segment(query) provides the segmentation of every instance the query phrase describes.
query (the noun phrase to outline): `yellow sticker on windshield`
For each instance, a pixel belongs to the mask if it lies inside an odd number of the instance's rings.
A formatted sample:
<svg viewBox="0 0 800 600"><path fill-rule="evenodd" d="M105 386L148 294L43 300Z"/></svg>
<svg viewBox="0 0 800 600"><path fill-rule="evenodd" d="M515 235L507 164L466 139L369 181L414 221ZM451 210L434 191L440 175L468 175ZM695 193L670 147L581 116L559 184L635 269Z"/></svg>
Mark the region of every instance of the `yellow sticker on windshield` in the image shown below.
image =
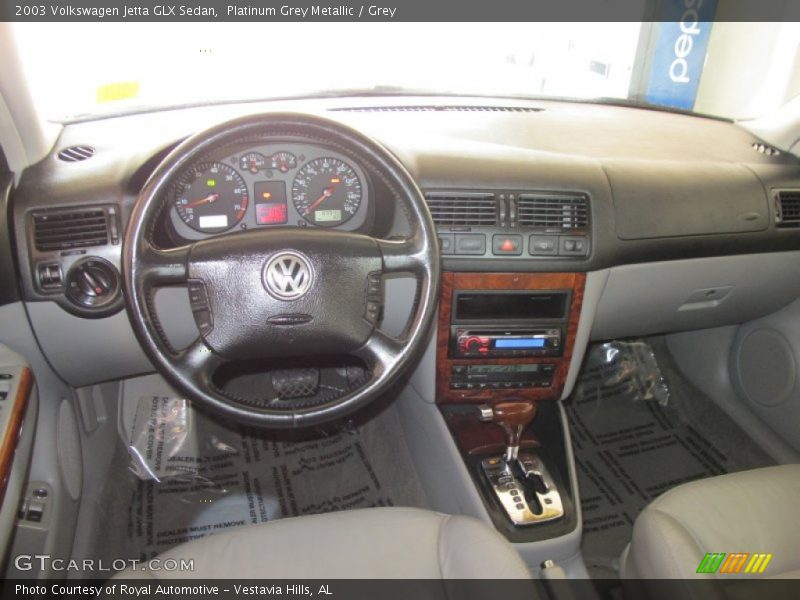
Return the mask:
<svg viewBox="0 0 800 600"><path fill-rule="evenodd" d="M117 101L134 98L139 95L139 82L117 82L102 85L97 88L96 101L98 103L112 102Z"/></svg>

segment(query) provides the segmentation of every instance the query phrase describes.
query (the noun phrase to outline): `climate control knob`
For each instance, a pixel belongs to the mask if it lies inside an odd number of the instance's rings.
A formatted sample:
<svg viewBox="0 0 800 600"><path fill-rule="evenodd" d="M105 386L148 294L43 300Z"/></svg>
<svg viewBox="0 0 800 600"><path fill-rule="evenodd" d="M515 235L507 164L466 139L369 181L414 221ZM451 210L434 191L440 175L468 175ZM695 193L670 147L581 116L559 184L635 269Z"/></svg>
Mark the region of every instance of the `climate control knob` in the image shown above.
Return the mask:
<svg viewBox="0 0 800 600"><path fill-rule="evenodd" d="M77 305L88 308L95 308L103 306L113 301L120 292L120 277L116 268L109 262L103 259L95 257L89 257L77 261L70 269L67 275L65 293L68 299Z"/></svg>

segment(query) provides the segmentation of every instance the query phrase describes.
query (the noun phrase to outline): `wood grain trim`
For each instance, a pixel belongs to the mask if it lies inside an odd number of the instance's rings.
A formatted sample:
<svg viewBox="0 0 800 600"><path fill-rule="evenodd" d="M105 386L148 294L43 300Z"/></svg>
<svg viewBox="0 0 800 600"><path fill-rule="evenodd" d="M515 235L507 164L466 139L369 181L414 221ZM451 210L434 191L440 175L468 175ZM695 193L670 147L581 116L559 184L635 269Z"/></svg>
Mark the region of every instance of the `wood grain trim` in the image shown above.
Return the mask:
<svg viewBox="0 0 800 600"><path fill-rule="evenodd" d="M0 505L2 505L5 495L24 421L33 385L33 377L30 370L26 367L20 370L17 383L17 392L13 399L7 399L3 402L10 403L5 408L11 410L8 425L0 447Z"/></svg>
<svg viewBox="0 0 800 600"><path fill-rule="evenodd" d="M444 418L457 445L461 452L468 455L501 454L505 453L506 443L505 435L500 426L492 422L481 422L477 416L477 408L475 414L463 413L444 413ZM525 450L534 449L540 446L540 443L529 427L523 432L520 444L521 449Z"/></svg>
<svg viewBox="0 0 800 600"><path fill-rule="evenodd" d="M582 306L586 277L584 273L480 273L444 272L442 276L437 335L436 363L437 367L436 388L436 401L440 403L490 403L513 400L547 400L560 398L567 376L576 338L579 319ZM494 359L481 359L480 364L501 365L551 363L556 365L552 386L548 388L539 388L504 390L450 390L451 366L475 364L476 359L452 359L448 358L450 329L454 290L566 290L572 291L563 356L555 358Z"/></svg>

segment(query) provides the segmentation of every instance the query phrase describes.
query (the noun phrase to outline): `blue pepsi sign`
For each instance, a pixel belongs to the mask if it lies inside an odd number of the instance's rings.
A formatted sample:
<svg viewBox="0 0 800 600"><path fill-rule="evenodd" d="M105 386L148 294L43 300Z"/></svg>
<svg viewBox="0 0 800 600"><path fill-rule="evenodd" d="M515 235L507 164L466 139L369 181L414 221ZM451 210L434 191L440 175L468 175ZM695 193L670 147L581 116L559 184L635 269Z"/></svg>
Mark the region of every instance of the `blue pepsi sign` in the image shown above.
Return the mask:
<svg viewBox="0 0 800 600"><path fill-rule="evenodd" d="M704 64L710 34L717 5L717 0L664 0L661 5L661 12L658 35L650 63L651 67L645 100L652 104L668 106L689 110L693 108Z"/></svg>

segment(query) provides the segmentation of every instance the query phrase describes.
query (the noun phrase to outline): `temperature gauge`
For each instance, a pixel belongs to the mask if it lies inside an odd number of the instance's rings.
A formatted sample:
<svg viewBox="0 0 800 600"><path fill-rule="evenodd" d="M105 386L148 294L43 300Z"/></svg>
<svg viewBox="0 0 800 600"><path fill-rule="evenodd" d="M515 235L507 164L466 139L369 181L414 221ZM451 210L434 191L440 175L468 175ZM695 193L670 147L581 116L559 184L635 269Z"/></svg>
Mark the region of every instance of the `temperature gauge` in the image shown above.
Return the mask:
<svg viewBox="0 0 800 600"><path fill-rule="evenodd" d="M251 152L244 155L240 158L240 168L255 174L264 169L267 168L267 158L263 155L257 152Z"/></svg>
<svg viewBox="0 0 800 600"><path fill-rule="evenodd" d="M282 173L287 173L288 171L297 167L297 158L289 152L282 151L276 153L270 157L271 164L271 168L278 170Z"/></svg>

